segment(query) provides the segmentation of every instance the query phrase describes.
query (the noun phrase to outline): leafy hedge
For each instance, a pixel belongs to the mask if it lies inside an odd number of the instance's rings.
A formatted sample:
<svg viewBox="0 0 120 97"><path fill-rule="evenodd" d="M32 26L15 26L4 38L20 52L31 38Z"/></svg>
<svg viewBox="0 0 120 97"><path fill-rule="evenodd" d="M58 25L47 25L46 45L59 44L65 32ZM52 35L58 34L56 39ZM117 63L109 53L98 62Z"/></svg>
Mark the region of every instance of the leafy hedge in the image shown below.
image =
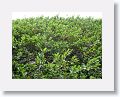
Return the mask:
<svg viewBox="0 0 120 97"><path fill-rule="evenodd" d="M102 20L100 19L96 19L89 17L85 18L77 17L70 17L66 18L57 16L51 17L52 18L48 17L41 16L41 17L12 20L12 78L15 79L101 79L102 77L102 24Z"/></svg>

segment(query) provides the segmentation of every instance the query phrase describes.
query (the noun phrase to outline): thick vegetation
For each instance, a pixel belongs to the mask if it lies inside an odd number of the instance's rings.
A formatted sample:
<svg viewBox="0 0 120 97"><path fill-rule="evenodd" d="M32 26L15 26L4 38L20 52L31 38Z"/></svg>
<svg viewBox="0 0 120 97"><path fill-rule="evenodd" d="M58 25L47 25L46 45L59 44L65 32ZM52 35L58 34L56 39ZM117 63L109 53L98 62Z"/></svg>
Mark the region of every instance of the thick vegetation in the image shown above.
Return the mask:
<svg viewBox="0 0 120 97"><path fill-rule="evenodd" d="M102 20L100 19L88 18L74 17L70 17L66 18L57 16L51 17L52 18L48 17L41 16L41 17L12 20L12 78L15 79L101 79L102 77Z"/></svg>

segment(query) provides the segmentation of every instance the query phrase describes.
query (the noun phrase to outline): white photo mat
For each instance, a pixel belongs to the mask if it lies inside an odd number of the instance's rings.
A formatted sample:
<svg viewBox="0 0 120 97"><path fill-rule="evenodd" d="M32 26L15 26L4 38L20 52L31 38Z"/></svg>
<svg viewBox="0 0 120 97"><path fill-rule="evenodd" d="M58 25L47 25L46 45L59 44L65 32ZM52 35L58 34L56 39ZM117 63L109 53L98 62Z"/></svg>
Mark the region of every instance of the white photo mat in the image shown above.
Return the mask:
<svg viewBox="0 0 120 97"><path fill-rule="evenodd" d="M1 44L0 51L0 90L5 91L114 91L114 5L113 0L18 0L3 0L5 1L0 1L0 14L1 12L0 21L0 46ZM102 22L102 79L12 79L12 12L102 12L102 17L103 15Z"/></svg>

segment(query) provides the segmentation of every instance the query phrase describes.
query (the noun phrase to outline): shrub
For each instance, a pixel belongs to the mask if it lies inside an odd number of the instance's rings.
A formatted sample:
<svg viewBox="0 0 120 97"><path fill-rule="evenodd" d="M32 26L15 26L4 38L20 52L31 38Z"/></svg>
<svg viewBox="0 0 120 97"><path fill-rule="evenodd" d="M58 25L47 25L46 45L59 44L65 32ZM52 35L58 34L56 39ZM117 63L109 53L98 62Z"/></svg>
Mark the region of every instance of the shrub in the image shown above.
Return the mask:
<svg viewBox="0 0 120 97"><path fill-rule="evenodd" d="M41 16L41 17L12 20L12 78L15 79L101 79L102 77L102 20L100 19L95 19L90 17L86 18L76 17L70 17L66 18L57 16L51 17L52 18L48 17Z"/></svg>

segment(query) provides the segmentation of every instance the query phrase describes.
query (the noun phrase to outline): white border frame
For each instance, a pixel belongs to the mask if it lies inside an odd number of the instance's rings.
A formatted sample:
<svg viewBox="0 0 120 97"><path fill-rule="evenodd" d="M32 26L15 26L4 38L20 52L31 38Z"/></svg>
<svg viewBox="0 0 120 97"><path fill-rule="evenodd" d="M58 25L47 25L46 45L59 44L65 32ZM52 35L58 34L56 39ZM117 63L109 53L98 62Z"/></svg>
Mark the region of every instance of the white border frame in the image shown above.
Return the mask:
<svg viewBox="0 0 120 97"><path fill-rule="evenodd" d="M0 52L0 90L5 91L114 91L114 4L113 0L18 0L2 0L4 1L0 1L0 14L1 12L0 21L0 45L1 43ZM12 12L16 12L19 11L26 11L51 12L55 11L70 12L74 11L77 12L101 12L103 13L102 36L102 79L12 79L12 32L11 28L12 24L11 25Z"/></svg>

